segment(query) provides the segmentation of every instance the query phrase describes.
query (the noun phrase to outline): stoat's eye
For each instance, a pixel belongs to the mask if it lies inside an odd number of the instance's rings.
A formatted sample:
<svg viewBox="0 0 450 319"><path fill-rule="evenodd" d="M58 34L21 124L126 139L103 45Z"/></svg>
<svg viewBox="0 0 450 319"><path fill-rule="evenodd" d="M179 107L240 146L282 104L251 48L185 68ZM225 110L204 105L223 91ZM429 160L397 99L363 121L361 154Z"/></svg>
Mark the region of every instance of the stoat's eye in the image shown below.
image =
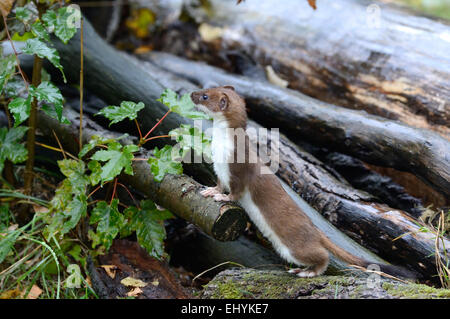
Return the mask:
<svg viewBox="0 0 450 319"><path fill-rule="evenodd" d="M208 100L208 95L206 94L205 93L202 97L203 100Z"/></svg>

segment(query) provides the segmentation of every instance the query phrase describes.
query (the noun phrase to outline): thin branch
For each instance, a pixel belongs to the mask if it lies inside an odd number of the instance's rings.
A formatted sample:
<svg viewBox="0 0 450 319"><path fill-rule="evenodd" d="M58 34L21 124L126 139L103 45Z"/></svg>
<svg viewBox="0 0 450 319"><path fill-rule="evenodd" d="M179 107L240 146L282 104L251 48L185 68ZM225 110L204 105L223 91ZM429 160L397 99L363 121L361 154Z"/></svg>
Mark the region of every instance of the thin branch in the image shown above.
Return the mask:
<svg viewBox="0 0 450 319"><path fill-rule="evenodd" d="M18 54L15 48L14 43L9 32L5 15L4 16L2 12L3 22L4 20L4 26L9 40L15 56L17 65L20 73L25 83L25 85L28 91L28 80L20 65L20 61L18 57Z"/></svg>
<svg viewBox="0 0 450 319"><path fill-rule="evenodd" d="M67 159L65 152L61 144L59 139L54 130L52 130L53 133L57 142L59 147L60 147L61 152L63 155L64 159Z"/></svg>
<svg viewBox="0 0 450 319"><path fill-rule="evenodd" d="M83 131L82 127L83 121L83 109L84 87L84 49L83 22L83 18L82 16L80 23L81 23L80 28L80 109L79 140L79 149L81 152L83 142L82 141L82 135Z"/></svg>
<svg viewBox="0 0 450 319"><path fill-rule="evenodd" d="M164 116L154 125L152 129L150 129L148 133L142 138L147 139L148 135L150 135L156 128L165 118L166 117L170 114L171 110L168 110Z"/></svg>
<svg viewBox="0 0 450 319"><path fill-rule="evenodd" d="M60 151L62 150L48 145L37 142L35 142L36 145L52 150L59 152L63 152L68 156L75 160L78 160L78 158L77 158L68 152L66 151Z"/></svg>
<svg viewBox="0 0 450 319"><path fill-rule="evenodd" d="M110 205L111 205L114 198L116 194L116 190L118 181L117 177L114 182L114 186L113 191L111 198Z"/></svg>

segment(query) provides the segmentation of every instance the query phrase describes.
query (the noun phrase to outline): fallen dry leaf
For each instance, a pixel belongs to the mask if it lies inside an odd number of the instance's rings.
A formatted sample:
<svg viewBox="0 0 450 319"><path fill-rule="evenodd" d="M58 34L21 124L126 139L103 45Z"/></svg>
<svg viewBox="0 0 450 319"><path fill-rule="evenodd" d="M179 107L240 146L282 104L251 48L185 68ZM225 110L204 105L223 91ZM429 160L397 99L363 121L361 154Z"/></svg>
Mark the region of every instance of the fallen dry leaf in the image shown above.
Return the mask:
<svg viewBox="0 0 450 319"><path fill-rule="evenodd" d="M33 209L35 213L46 213L50 210L46 207L37 205L33 205Z"/></svg>
<svg viewBox="0 0 450 319"><path fill-rule="evenodd" d="M316 4L316 0L308 0L309 5L315 10L317 9Z"/></svg>
<svg viewBox="0 0 450 319"><path fill-rule="evenodd" d="M288 86L289 82L283 79L278 76L270 65L269 65L265 67L266 73L266 75L269 82L273 84L284 88Z"/></svg>
<svg viewBox="0 0 450 319"><path fill-rule="evenodd" d="M36 299L42 294L43 290L38 287L37 285L33 285L29 292L27 296L25 296L26 292L27 289L23 290L22 294L21 295L22 297L26 297L26 299Z"/></svg>
<svg viewBox="0 0 450 319"><path fill-rule="evenodd" d="M14 299L18 297L21 293L21 292L17 287L16 289L10 290L5 291L0 294L0 299Z"/></svg>
<svg viewBox="0 0 450 319"><path fill-rule="evenodd" d="M128 291L127 296L131 297L135 297L143 293L143 291L138 287L135 288L129 292Z"/></svg>
<svg viewBox="0 0 450 319"><path fill-rule="evenodd" d="M6 17L9 13L11 9L13 4L14 4L15 0L1 0L0 4L0 8L1 14L5 16Z"/></svg>
<svg viewBox="0 0 450 319"><path fill-rule="evenodd" d="M124 286L139 287L143 287L147 286L147 283L143 282L142 280L131 277L127 277L121 280L121 284L126 285Z"/></svg>
<svg viewBox="0 0 450 319"><path fill-rule="evenodd" d="M150 283L154 286L159 286L159 282L160 281L156 280Z"/></svg>
<svg viewBox="0 0 450 319"><path fill-rule="evenodd" d="M203 23L199 26L198 31L203 41L207 42L211 42L222 37L223 33L224 32L222 28L210 25L206 23Z"/></svg>
<svg viewBox="0 0 450 319"><path fill-rule="evenodd" d="M105 271L108 275L109 276L113 279L114 279L116 274L117 266L113 265L101 265L101 266Z"/></svg>

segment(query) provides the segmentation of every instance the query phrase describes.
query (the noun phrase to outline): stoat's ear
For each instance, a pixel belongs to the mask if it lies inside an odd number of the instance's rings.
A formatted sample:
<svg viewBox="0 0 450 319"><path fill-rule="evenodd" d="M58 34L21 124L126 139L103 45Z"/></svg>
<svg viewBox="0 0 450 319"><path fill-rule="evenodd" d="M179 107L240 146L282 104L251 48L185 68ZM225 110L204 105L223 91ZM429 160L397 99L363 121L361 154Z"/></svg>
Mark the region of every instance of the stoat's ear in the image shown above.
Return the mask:
<svg viewBox="0 0 450 319"><path fill-rule="evenodd" d="M234 87L232 86L223 86L223 88L228 89L235 91Z"/></svg>
<svg viewBox="0 0 450 319"><path fill-rule="evenodd" d="M225 94L224 93L220 99L219 104L219 106L221 111L223 111L228 108L229 100L227 95Z"/></svg>

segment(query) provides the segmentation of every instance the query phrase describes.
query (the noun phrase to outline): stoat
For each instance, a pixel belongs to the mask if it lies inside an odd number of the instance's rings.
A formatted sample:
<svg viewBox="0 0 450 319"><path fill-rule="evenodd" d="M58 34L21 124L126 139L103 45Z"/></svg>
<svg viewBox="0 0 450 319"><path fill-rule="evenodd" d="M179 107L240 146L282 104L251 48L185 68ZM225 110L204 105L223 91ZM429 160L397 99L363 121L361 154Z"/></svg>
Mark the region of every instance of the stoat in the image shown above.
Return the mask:
<svg viewBox="0 0 450 319"><path fill-rule="evenodd" d="M275 175L262 170L263 164L250 147L249 138L245 132L247 120L245 101L235 91L231 85L192 92L191 99L198 108L211 116L213 120L212 148L212 159L215 172L218 178L218 186L210 187L202 191L202 195L206 197L213 197L217 201L237 201L245 209L251 220L261 232L271 243L280 256L289 262L299 266L308 266L307 270L296 268L288 271L302 277L311 277L321 275L327 268L329 261L329 252L349 264L365 267L373 263L355 256L335 245L319 230L313 225L311 221L285 191ZM379 264L381 271L400 277L412 277L412 274L400 267ZM234 136L234 130L238 130L244 139ZM245 152L243 157L237 150Z"/></svg>

